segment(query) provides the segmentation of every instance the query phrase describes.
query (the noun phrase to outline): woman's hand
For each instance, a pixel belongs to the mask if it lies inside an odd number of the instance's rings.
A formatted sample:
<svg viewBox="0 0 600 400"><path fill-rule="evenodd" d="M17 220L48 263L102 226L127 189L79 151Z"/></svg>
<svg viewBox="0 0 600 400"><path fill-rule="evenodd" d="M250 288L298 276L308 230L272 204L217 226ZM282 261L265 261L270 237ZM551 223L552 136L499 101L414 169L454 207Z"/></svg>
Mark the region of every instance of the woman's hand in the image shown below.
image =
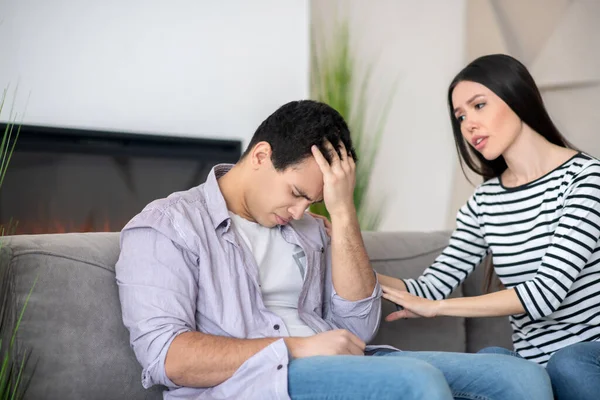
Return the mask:
<svg viewBox="0 0 600 400"><path fill-rule="evenodd" d="M330 221L324 216L307 211L307 214L309 214L313 217L319 219L321 219L324 223L327 235L330 237L331 237L331 232L332 226Z"/></svg>
<svg viewBox="0 0 600 400"><path fill-rule="evenodd" d="M384 298L404 308L404 309L390 314L386 317L386 321L392 321L404 318L435 317L439 315L439 309L441 302L427 299L415 296L405 291L398 290L385 285L381 285L383 292L383 298Z"/></svg>

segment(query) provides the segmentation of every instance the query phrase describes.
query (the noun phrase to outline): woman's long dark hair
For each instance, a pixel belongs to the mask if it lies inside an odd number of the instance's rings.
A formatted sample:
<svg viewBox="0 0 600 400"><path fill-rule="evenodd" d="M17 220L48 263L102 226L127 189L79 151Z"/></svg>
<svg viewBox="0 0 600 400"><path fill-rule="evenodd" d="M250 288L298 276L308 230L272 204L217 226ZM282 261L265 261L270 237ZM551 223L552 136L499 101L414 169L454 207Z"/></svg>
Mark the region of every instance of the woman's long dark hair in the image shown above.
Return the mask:
<svg viewBox="0 0 600 400"><path fill-rule="evenodd" d="M452 100L452 95L455 88L460 82L465 81L475 82L485 86L503 100L523 122L550 142L559 146L570 148L574 148L562 135L552 121L545 107L539 91L531 75L523 64L514 58L503 54L493 54L484 56L476 59L466 66L452 81L448 90L448 104L455 143L463 172L465 165L474 172L482 176L484 181L500 176L508 167L502 155L494 160L486 160L479 152L471 150L461 133L460 125L454 114ZM489 292L494 281L494 267L490 261L487 266L484 283L484 292Z"/></svg>
<svg viewBox="0 0 600 400"><path fill-rule="evenodd" d="M488 161L478 152L472 151L462 136L459 123L454 114L452 100L452 95L455 88L462 81L476 82L486 87L502 99L523 122L550 142L559 146L572 148L571 144L564 138L552 121L545 107L539 91L532 77L524 65L513 57L502 54L494 54L480 57L468 64L453 80L448 89L448 104L456 148L464 171L464 165L483 177L484 181L501 175L508 168L502 155L494 160Z"/></svg>

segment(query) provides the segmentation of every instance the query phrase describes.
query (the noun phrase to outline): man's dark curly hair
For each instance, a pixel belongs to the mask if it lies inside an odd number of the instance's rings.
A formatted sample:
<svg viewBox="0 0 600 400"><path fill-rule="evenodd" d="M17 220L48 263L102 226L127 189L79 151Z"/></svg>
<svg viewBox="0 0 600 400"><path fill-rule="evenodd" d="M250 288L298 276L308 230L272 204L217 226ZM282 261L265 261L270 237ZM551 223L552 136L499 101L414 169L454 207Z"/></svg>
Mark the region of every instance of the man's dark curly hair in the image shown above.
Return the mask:
<svg viewBox="0 0 600 400"><path fill-rule="evenodd" d="M316 144L327 161L331 163L331 157L325 146L325 139L329 140L340 156L339 142L342 142L355 161L357 160L356 152L352 145L349 129L342 116L334 109L326 104L310 100L303 100L290 102L282 106L260 124L241 158L246 157L255 145L263 141L270 144L272 151L271 161L276 169L280 171L299 163L308 157L312 156L311 147Z"/></svg>

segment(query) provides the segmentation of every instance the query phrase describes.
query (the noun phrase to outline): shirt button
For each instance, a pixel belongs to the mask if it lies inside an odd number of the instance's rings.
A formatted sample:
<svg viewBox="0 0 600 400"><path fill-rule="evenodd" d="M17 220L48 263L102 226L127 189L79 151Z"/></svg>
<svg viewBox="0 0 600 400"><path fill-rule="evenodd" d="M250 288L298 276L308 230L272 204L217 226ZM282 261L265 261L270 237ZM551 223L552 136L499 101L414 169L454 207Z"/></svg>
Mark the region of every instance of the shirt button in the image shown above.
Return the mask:
<svg viewBox="0 0 600 400"><path fill-rule="evenodd" d="M276 330L279 330L280 328L281 327L277 324L276 324L272 327Z"/></svg>
<svg viewBox="0 0 600 400"><path fill-rule="evenodd" d="M320 249L321 253L324 253L324 247L320 247L322 248Z"/></svg>
<svg viewBox="0 0 600 400"><path fill-rule="evenodd" d="M283 367L281 364L277 366L277 370L281 370Z"/></svg>

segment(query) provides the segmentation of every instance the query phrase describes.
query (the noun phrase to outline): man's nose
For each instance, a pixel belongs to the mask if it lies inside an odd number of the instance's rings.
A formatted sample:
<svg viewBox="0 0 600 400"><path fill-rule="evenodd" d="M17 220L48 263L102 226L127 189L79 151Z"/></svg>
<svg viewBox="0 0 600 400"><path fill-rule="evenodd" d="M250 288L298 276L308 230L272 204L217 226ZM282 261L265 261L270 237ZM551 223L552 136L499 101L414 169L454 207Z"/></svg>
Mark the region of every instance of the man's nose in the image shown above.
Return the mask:
<svg viewBox="0 0 600 400"><path fill-rule="evenodd" d="M311 203L307 201L304 201L300 204L296 205L292 207L288 210L292 216L293 219L298 220L302 218L304 213Z"/></svg>

